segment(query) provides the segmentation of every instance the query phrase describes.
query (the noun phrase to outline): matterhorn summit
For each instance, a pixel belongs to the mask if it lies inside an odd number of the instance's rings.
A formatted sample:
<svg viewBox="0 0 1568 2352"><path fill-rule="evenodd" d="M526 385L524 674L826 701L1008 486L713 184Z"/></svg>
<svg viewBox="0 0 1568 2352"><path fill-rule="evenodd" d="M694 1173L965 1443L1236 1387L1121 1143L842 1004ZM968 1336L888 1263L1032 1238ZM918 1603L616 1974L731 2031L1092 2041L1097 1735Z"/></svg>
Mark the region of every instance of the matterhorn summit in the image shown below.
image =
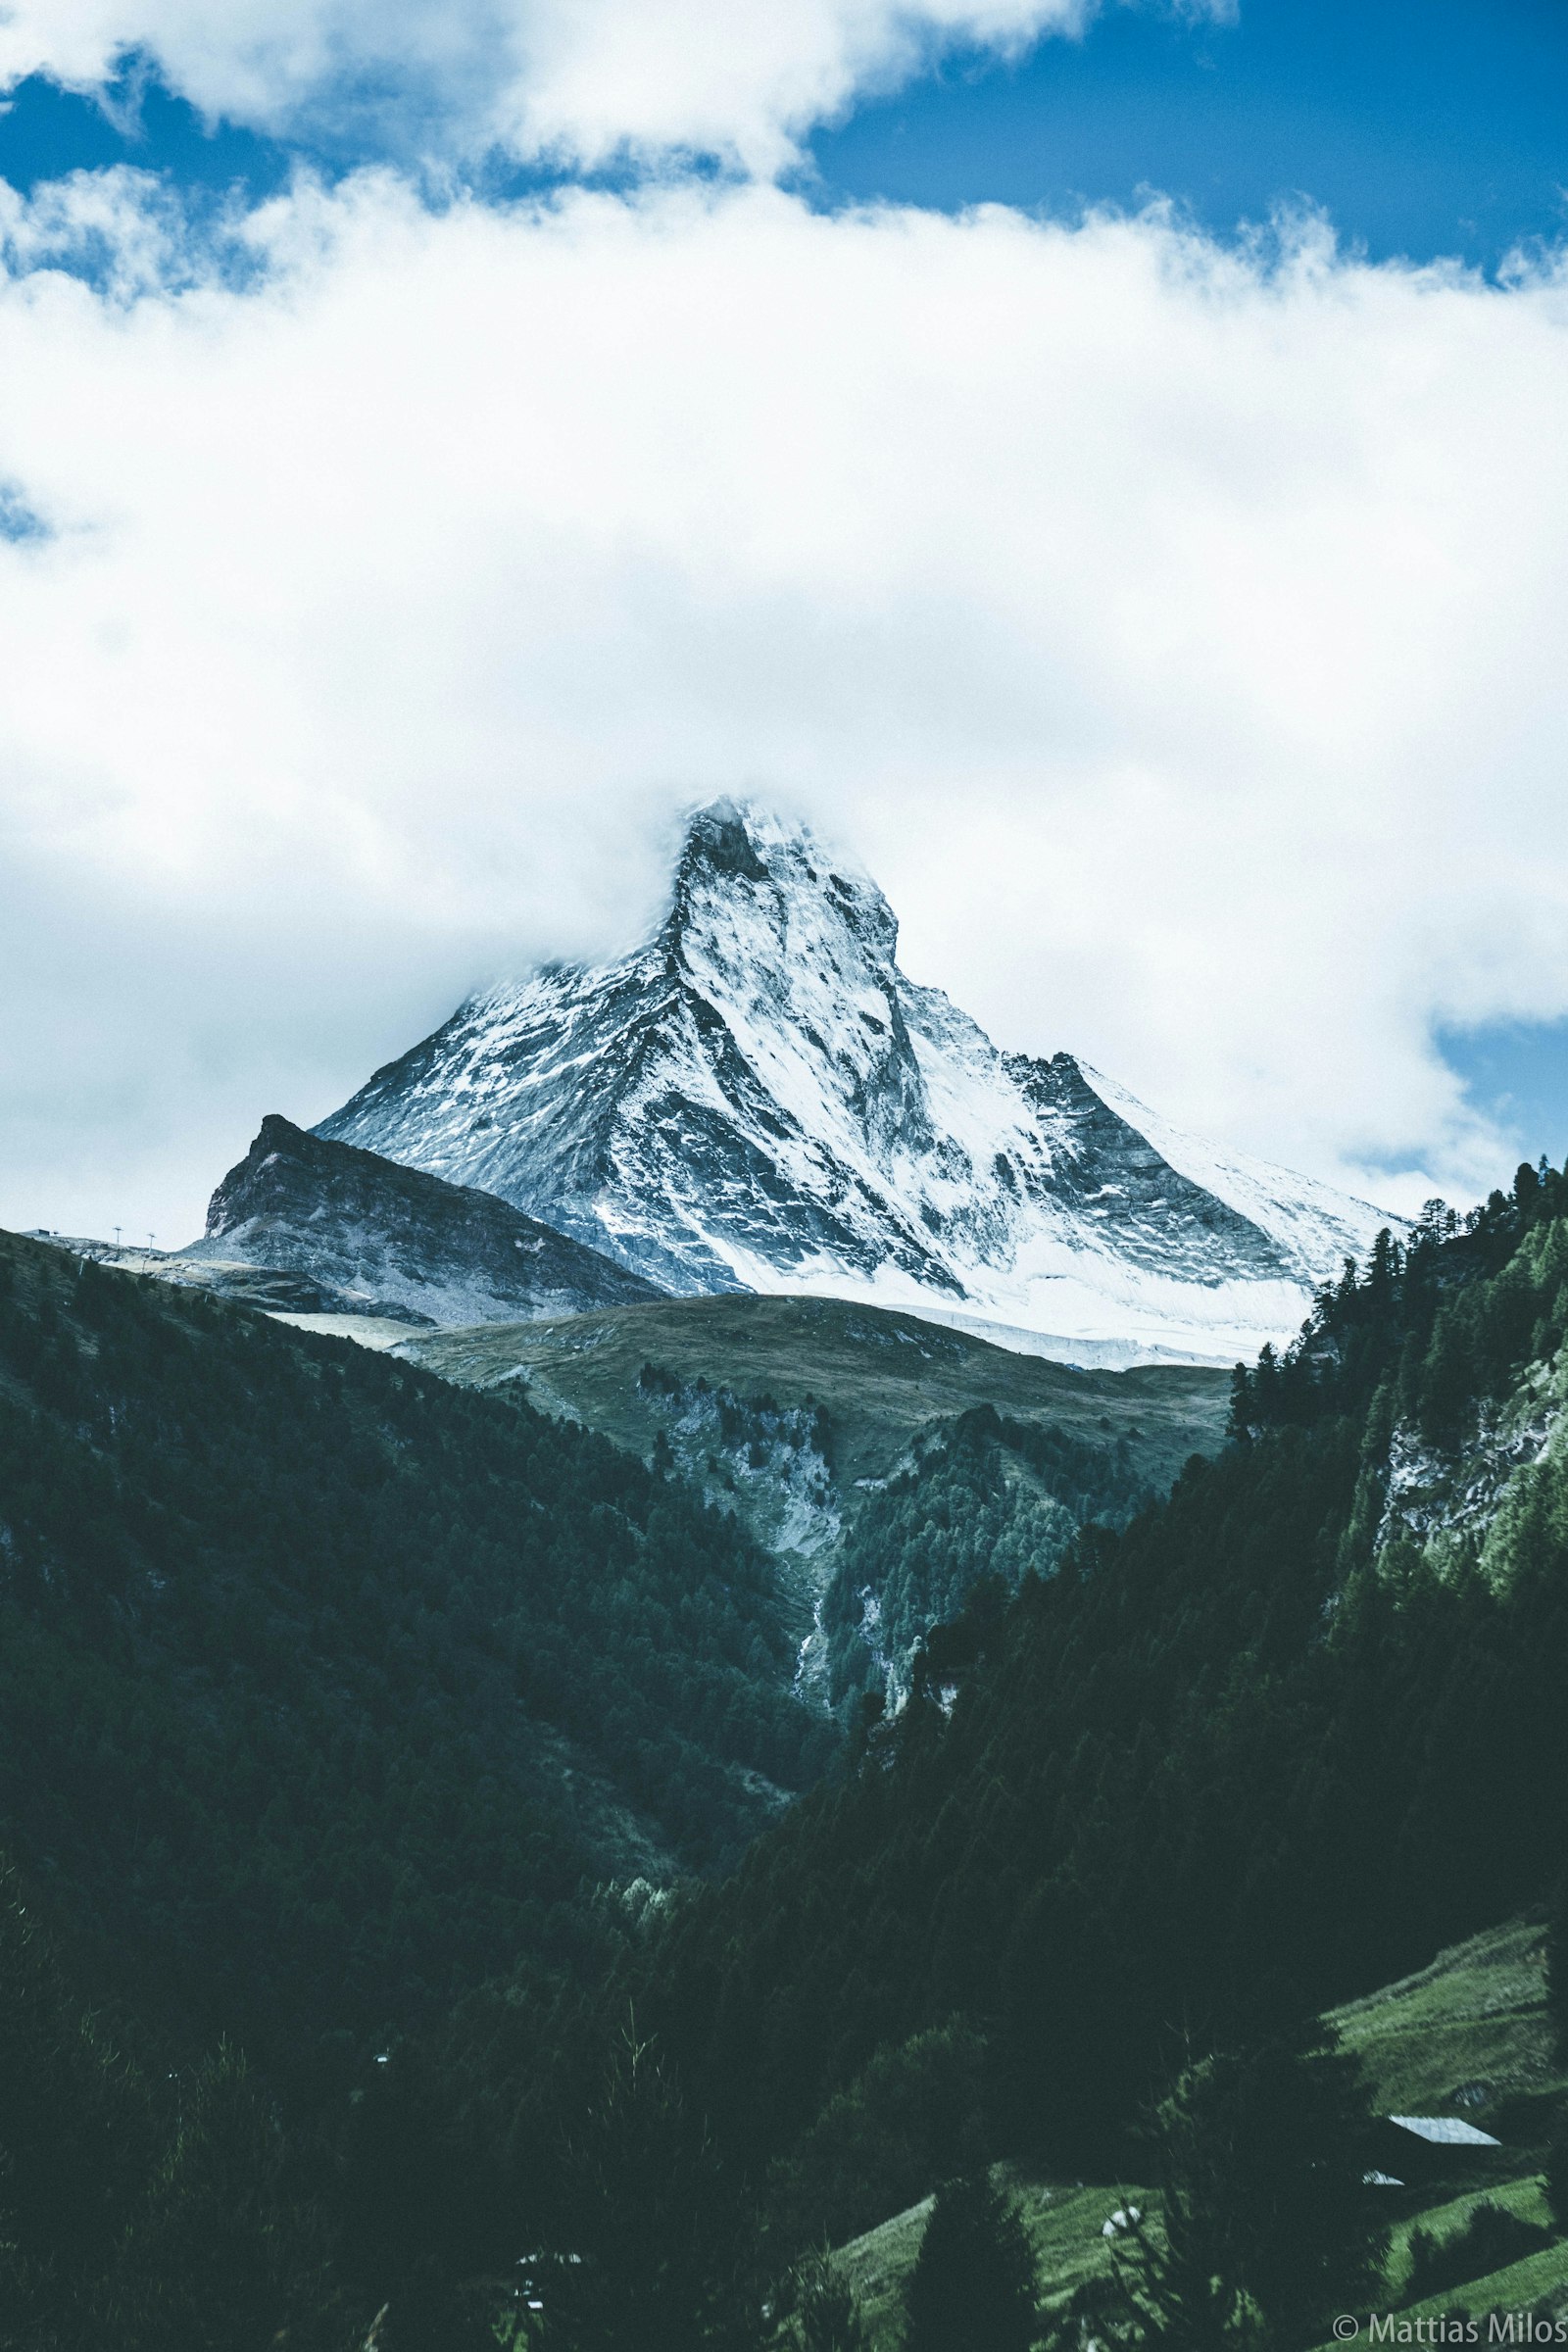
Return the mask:
<svg viewBox="0 0 1568 2352"><path fill-rule="evenodd" d="M912 1307L1065 1360L1114 1362L1172 1355L1225 1361L1295 1331L1313 1288L1366 1250L1385 1217L1372 1207L1300 1177L1221 1152L1180 1134L1066 1052L1043 1060L1002 1051L941 992L912 983L897 965L898 921L874 881L808 832L756 808L719 801L690 820L662 926L642 949L603 966L553 965L470 999L432 1036L378 1073L316 1132L500 1198L671 1292L816 1292Z"/></svg>

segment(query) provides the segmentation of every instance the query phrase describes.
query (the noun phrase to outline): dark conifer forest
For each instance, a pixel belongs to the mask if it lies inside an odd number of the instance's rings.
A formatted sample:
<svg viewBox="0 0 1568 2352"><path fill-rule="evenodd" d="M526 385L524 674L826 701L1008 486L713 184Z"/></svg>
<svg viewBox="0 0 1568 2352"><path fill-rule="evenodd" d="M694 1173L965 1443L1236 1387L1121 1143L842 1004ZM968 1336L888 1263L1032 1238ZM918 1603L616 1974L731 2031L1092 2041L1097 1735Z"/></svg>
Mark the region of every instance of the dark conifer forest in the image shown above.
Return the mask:
<svg viewBox="0 0 1568 2352"><path fill-rule="evenodd" d="M1059 1568L972 1628L970 1666L950 1720L928 1700L877 1730L859 1769L814 1795L750 1853L735 1881L685 1902L653 1957L660 2022L740 2139L801 2130L878 2046L958 2015L983 2021L992 2042L996 2129L1074 2162L1103 2161L1181 2034L1225 2035L1273 2007L1318 2008L1413 1967L1440 1945L1550 1888L1568 1829L1568 1716L1556 1698L1568 1670L1568 1495L1546 1479L1491 1573L1465 1558L1440 1577L1398 1539L1373 1556L1386 1498L1379 1469L1396 1416L1441 1447L1465 1404L1503 1393L1523 1365L1554 1356L1568 1327L1568 1187L1528 1170L1462 1234L1422 1231L1407 1252L1388 1244L1327 1295L1293 1350L1237 1377L1233 1442L1217 1461L1194 1458L1170 1497L1123 1530L1087 1529Z"/></svg>
<svg viewBox="0 0 1568 2352"><path fill-rule="evenodd" d="M1568 1479L1546 1442L1568 1318L1568 1177L1531 1168L1465 1221L1439 1209L1324 1293L1295 1346L1237 1372L1229 1442L1156 1501L1086 1456L984 1470L1015 1439L978 1427L858 1523L859 1565L928 1627L897 1710L848 1677L838 1722L792 1693L793 1647L763 1554L669 1476L582 1432L375 1357L12 1243L0 1265L0 1831L12 1858L0 1918L0 2343L13 2347L312 2345L398 2347L850 2345L860 2323L811 2257L944 2183L956 2277L987 2216L985 2163L1008 2155L1083 2179L1138 2178L1140 2134L1164 2114L1168 2211L1184 2210L1178 2139L1228 2085L1325 2082L1324 2115L1355 2106L1302 2023L1557 1890L1568 1823ZM1258 2226L1223 2327L1254 2320L1296 2257ZM1152 2341L1172 2283L1173 2239L1153 2247L1125 2341ZM1280 2298L1277 2342L1301 2341L1327 2274ZM1367 2277L1377 2243L1341 2201L1344 2278ZM928 2264L921 2327L950 2290Z"/></svg>
<svg viewBox="0 0 1568 2352"><path fill-rule="evenodd" d="M655 1865L720 1868L832 1751L832 1731L789 1695L794 1655L763 1560L727 1522L601 1439L252 1314L118 1276L36 1246L14 1244L0 1260L0 1820L15 1856L82 1944L135 1977L159 2011L251 2036L405 2027L524 1952L577 1953L585 1933L579 1886Z"/></svg>

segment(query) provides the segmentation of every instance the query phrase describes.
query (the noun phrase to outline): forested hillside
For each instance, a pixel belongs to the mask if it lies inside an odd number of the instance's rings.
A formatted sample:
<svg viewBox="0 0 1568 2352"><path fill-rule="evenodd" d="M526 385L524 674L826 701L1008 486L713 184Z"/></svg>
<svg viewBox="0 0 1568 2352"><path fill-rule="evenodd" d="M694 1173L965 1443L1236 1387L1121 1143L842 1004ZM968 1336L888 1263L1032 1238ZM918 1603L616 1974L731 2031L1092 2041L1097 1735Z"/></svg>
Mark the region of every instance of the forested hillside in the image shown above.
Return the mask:
<svg viewBox="0 0 1568 2352"><path fill-rule="evenodd" d="M962 1683L950 1719L927 1697L877 1730L853 1778L812 1797L752 1850L734 1883L689 1898L643 1962L641 1996L732 2145L784 2154L878 2051L963 2015L983 2030L989 2052L984 2103L994 2138L1079 2167L1113 2156L1140 2101L1188 2036L1202 2044L1366 1989L1554 1885L1568 1824L1568 1471L1550 1441L1562 1406L1568 1304L1568 1184L1529 1169L1465 1225L1434 1214L1404 1250L1388 1241L1321 1301L1294 1348L1237 1379L1233 1443L1217 1461L1193 1461L1169 1499L1117 1534L1091 1527L1050 1579L1029 1579L1015 1603L942 1634L942 1674Z"/></svg>
<svg viewBox="0 0 1568 2352"><path fill-rule="evenodd" d="M1549 2215L1533 2186L1562 2093L1555 2074L1518 2107L1501 2221L1446 2186L1453 2248L1417 2242L1418 2207L1367 2209L1364 2093L1309 2017L1425 1966L1442 1946L1554 1896L1568 1844L1568 1465L1557 1452L1568 1383L1568 1179L1531 1169L1465 1222L1438 1210L1323 1295L1295 1347L1236 1376L1230 1443L1154 1504L1114 1484L1114 1454L975 1416L879 1493L862 1526L927 1631L899 1712L859 1706L846 1752L722 1880L584 1909L568 1901L607 1828L560 1767L561 1741L690 1861L720 1856L746 1828L747 1771L803 1787L827 1734L792 1706L765 1562L676 1485L579 1432L384 1363L16 1250L6 1306L6 1812L24 1869L0 1940L14 2034L0 2255L40 2313L75 2260L80 2313L0 2344L265 2347L287 2319L294 2342L351 2352L383 2308L376 2352L458 2352L508 2320L537 2352L854 2352L847 2274L801 2262L963 2177L937 2204L955 2263L966 2229L1007 2248L1026 2330L1029 2250L983 2178L1151 2182L1159 2225L1127 2254L1139 2287L1109 2332L1099 2221L1067 2201L1040 2242L1071 2243L1053 2343L1310 2345L1334 2309L1534 2262L1568 2213L1568 2143ZM139 1949L174 1966L189 2018L199 1979L243 1991L266 2072L171 2042L164 1987L142 1984L124 2056L85 2011L122 1921ZM17 2187L85 2148L100 2200L76 2248ZM218 2213L255 2318L184 2323ZM274 2030L284 2012L296 2031L344 2022L343 2055L301 2094ZM1219 2314L1203 2337L1157 2330L1181 2292ZM1023 1586L986 1575L956 1620L941 1611L999 1547ZM909 2310L946 2306L906 2247ZM1568 1941L1550 1962L1558 2028L1568 2034ZM1487 2095L1467 2079L1432 2077L1423 2100ZM35 1934L41 1911L71 1946L58 1964ZM114 2299L153 2319L102 2335ZM394 1995L411 2030L378 2048Z"/></svg>
<svg viewBox="0 0 1568 2352"><path fill-rule="evenodd" d="M782 1622L769 1565L735 1526L603 1440L335 1343L7 1237L0 1258L0 1839L72 1926L161 2011L264 2038L407 2024L527 1951L566 1954L582 1947L584 1881L720 1866L832 1752L832 1729L789 1695L797 1635Z"/></svg>
<svg viewBox="0 0 1568 2352"><path fill-rule="evenodd" d="M1156 1495L1126 1435L1094 1443L1054 1426L1029 1425L981 1406L917 1441L908 1463L859 1503L837 1550L821 1608L829 1692L837 1706L852 1692L904 1695L908 1658L929 1630L957 1620L983 1584L1014 1592L1029 1576L1052 1576L1082 1527L1091 1522L1119 1527Z"/></svg>

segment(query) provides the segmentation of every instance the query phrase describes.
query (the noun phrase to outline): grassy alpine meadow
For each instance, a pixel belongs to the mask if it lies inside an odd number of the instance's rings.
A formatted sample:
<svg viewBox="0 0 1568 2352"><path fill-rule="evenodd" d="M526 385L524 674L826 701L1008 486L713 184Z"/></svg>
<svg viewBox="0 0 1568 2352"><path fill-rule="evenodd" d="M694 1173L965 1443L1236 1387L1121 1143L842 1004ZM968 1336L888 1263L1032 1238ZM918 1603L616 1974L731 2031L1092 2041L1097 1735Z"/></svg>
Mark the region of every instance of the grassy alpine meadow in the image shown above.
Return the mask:
<svg viewBox="0 0 1568 2352"><path fill-rule="evenodd" d="M1459 2114L1503 2139L1503 2147L1468 2164L1485 2176L1461 2187L1450 2173L1418 2189L1389 2190L1389 2244L1382 2283L1386 2310L1398 2322L1435 2319L1457 2309L1476 2317L1568 2303L1568 2240L1557 2236L1542 2179L1551 2113L1568 2084L1568 2074L1557 2059L1546 2000L1546 1927L1535 1918L1514 1920L1438 1954L1428 1968L1329 2014L1343 2048L1359 2057L1376 2113ZM1073 2181L1002 2162L992 2176L1018 2212L1038 2268L1041 2307L1048 2321L1060 2321L1078 2290L1113 2276L1105 2227L1113 2214L1135 2205L1158 2230L1158 2193L1133 2181ZM855 2291L875 2352L897 2352L902 2342L907 2288L933 2204L929 2197L839 2247L833 2260ZM1442 2249L1461 2237L1483 2206L1494 2207L1554 2239L1539 2250L1441 2292L1413 2297L1412 2240L1423 2231Z"/></svg>
<svg viewBox="0 0 1568 2352"><path fill-rule="evenodd" d="M1014 1351L906 1312L826 1298L733 1296L683 1298L567 1318L417 1336L403 1342L398 1352L465 1385L493 1389L515 1383L538 1409L581 1420L646 1456L672 1420L666 1392L639 1378L645 1365L669 1374L681 1387L702 1380L744 1400L766 1394L788 1408L822 1407L828 1416L837 1483L851 1494L859 1481L884 1477L920 1431L985 1404L1013 1419L1053 1427L1088 1442L1127 1441L1151 1486L1168 1486L1190 1453L1210 1450L1224 1436L1229 1373L1200 1365L1143 1366L1124 1372L1079 1369Z"/></svg>

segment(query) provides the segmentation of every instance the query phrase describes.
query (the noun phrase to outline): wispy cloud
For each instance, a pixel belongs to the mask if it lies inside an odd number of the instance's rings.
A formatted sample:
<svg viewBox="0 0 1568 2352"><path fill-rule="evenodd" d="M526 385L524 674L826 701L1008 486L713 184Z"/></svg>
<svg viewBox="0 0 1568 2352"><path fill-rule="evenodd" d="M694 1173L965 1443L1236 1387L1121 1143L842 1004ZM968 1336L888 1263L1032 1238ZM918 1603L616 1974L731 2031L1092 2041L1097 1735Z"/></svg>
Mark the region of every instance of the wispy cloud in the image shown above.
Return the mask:
<svg viewBox="0 0 1568 2352"><path fill-rule="evenodd" d="M1102 0L15 0L0 16L0 87L36 72L123 105L126 60L150 61L167 84L209 114L275 133L351 134L365 151L407 160L416 152L477 154L496 145L520 158L550 157L575 167L704 154L745 172L772 173L794 159L800 139L865 90L889 88L953 44L1008 55L1049 33L1080 33ZM1183 13L1228 18L1231 0L1178 0Z"/></svg>

